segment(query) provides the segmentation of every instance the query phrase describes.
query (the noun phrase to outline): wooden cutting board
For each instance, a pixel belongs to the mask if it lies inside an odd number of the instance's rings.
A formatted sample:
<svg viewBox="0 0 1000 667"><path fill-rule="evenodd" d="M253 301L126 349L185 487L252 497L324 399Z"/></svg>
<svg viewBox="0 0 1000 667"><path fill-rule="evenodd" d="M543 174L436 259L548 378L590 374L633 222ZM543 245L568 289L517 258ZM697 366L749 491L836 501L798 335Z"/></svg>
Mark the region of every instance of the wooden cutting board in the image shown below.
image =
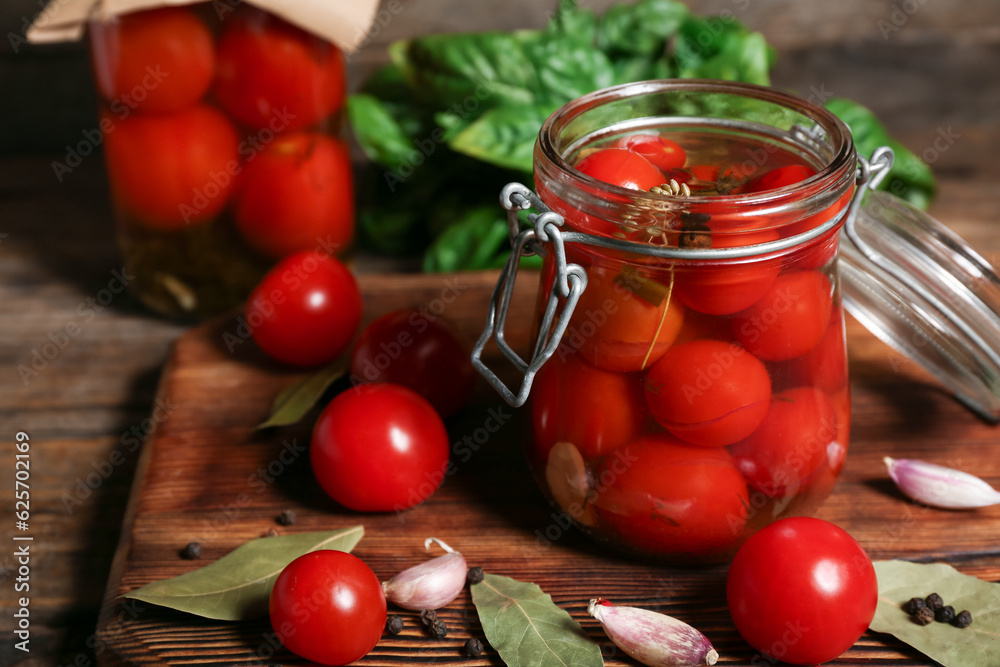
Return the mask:
<svg viewBox="0 0 1000 667"><path fill-rule="evenodd" d="M238 342L237 324L231 315L199 326L179 339L163 374L152 416L158 423L141 456L99 623L95 651L104 665L238 665L305 664L274 644L267 619L240 623L213 622L141 603L123 602L118 596L150 582L190 571L273 529L280 533L321 530L362 523L367 533L354 552L383 580L427 558L422 548L424 538L435 535L461 550L471 565L539 584L601 644L608 664L628 664L585 611L588 599L598 596L662 611L694 624L712 640L726 665L770 664L738 638L723 601L726 568L684 569L639 562L608 552L558 522L532 480L520 453L525 434L521 417L482 382L470 407L448 423L453 442L483 426L490 415L500 415L504 425L465 461L456 460L457 470L428 502L406 513L373 515L345 511L326 497L312 478L306 454L314 414L299 426L264 432L255 431L278 391L303 376L265 360L250 341ZM848 327L854 412L850 453L839 484L818 515L845 527L875 559L947 560L968 574L1000 581L1000 507L963 514L914 506L900 495L886 476L882 456L922 458L971 470L995 484L1000 480L1000 432L975 418L852 320ZM361 276L367 320L399 307L423 307L446 314L473 340L480 334L495 274L450 276ZM492 649L476 660L465 659L462 647L469 636L484 638L467 591L439 614L450 628L443 641L426 636L413 613L402 611L407 627L399 637L386 636L361 665L502 665ZM890 637L868 634L833 665L930 665L930 661ZM508 334L516 349L525 349L535 301L531 275L518 282ZM205 546L201 561L181 560L178 551L193 540ZM292 508L298 519L292 527L277 525L278 514Z"/></svg>

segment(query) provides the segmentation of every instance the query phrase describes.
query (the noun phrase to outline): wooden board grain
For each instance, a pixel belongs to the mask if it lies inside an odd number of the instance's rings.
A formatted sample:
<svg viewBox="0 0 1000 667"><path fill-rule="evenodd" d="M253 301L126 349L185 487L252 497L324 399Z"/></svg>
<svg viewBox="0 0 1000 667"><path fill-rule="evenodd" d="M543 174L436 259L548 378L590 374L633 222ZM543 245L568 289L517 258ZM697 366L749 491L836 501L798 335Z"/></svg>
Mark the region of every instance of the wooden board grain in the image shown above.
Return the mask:
<svg viewBox="0 0 1000 667"><path fill-rule="evenodd" d="M255 432L252 427L265 417L274 395L301 375L266 361L249 342L232 344L238 323L227 317L193 329L178 341L161 381L157 400L164 418L142 454L97 633L99 661L107 665L235 665L304 663L277 646L266 619L241 623L214 622L118 598L141 585L194 569L273 529L280 533L328 529L362 523L367 533L355 551L382 579L424 560L423 539L434 535L461 549L468 561L489 571L537 583L574 616L601 646L608 664L634 664L620 656L585 610L587 601L596 595L661 611L691 622L712 638L726 665L771 664L739 639L729 619L724 600L725 567L686 569L639 562L608 552L562 524L537 489L521 457L523 420L483 383L471 406L448 423L453 443L469 436L482 442L455 456L456 471L428 502L403 514L366 515L344 511L327 498L311 477L306 449L311 422L270 432ZM897 493L883 471L882 456L924 458L972 470L995 484L1000 480L1000 439L995 428L976 419L853 321L849 325L854 418L851 451L840 481L819 515L844 527L877 559L947 560L969 574L1000 581L1000 508L957 514L914 506ZM396 307L424 307L447 314L473 339L479 334L495 274L408 277L403 284L398 276L361 276L367 320ZM399 637L386 637L360 665L501 665L498 655L490 649L478 660L465 659L462 648L468 636L483 636L467 591L440 613L450 628L445 640L426 637L412 612L402 612L407 627ZM930 661L891 638L869 634L833 665L930 665ZM525 348L535 293L528 275L516 292L510 339L516 347ZM182 560L177 552L191 540L205 545L201 562ZM299 520L291 527L278 526L276 518L283 509L294 509ZM503 424L494 434L484 429L490 416Z"/></svg>

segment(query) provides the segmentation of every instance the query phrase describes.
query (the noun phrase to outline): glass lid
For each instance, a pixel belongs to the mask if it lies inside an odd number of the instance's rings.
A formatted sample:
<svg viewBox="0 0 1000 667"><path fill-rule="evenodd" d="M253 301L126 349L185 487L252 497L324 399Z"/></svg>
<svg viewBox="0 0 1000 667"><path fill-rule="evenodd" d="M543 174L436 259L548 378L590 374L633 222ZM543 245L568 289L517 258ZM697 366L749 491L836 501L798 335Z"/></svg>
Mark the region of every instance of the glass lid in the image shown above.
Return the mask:
<svg viewBox="0 0 1000 667"><path fill-rule="evenodd" d="M972 410L992 423L1000 420L1000 278L992 266L956 234L935 219L901 199L873 190L867 192L855 217L847 221L841 237L840 269L845 308L875 335L923 367ZM871 161L872 172L879 162L892 162L876 152ZM868 185L873 188L884 169ZM868 171L869 163L862 161L862 171Z"/></svg>

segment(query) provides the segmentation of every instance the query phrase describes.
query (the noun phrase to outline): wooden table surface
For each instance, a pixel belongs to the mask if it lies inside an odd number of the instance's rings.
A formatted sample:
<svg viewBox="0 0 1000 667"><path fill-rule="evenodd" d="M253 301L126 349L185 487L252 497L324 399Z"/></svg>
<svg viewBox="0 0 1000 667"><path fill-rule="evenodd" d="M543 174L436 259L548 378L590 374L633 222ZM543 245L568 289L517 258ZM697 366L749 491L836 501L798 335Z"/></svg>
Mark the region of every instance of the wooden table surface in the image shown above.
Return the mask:
<svg viewBox="0 0 1000 667"><path fill-rule="evenodd" d="M141 444L154 431L152 396L170 345L185 329L148 313L128 294L114 295L106 306L95 303L122 269L113 238L103 165L96 153L59 182L50 165L65 154L63 146L96 124L92 94L87 93L85 56L79 47L11 49L5 43L0 62L0 85L5 103L0 114L0 364L0 534L8 546L14 533L13 502L14 433L26 430L32 442L31 654L16 651L10 630L16 565L10 548L0 549L0 665L90 665L101 647L93 634ZM745 2L690 2L697 12L729 10L766 36L781 54L773 79L777 86L805 92L818 89L859 100L874 109L902 142L931 159L940 187L932 212L965 237L996 265L1000 236L994 229L1000 206L1000 76L1000 4L977 1L921 2L851 0L843 3ZM425 0L405 7L352 63L357 73L381 58L386 39L425 31L539 24L545 12L528 1L483 2L472 17L456 9L466 3ZM38 11L36 3L18 0L2 9L2 35L21 32L22 18ZM33 354L51 342L60 349L33 374L18 370L31 365ZM895 406L921 424L921 403ZM864 450L863 434L856 434L853 448ZM73 336L58 336L72 323ZM943 543L932 550L946 554Z"/></svg>

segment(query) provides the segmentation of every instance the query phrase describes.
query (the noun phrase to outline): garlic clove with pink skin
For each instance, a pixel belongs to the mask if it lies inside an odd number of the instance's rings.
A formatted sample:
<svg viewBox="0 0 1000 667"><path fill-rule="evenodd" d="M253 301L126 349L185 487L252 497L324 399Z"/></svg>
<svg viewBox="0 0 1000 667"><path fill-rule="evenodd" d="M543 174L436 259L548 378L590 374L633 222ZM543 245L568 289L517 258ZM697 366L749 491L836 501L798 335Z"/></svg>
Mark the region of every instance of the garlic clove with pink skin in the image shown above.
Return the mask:
<svg viewBox="0 0 1000 667"><path fill-rule="evenodd" d="M464 557L438 538L428 538L425 542L425 549L429 550L432 542L437 544L447 553L400 572L382 584L384 593L387 599L402 608L413 611L434 610L445 606L454 600L461 592L465 585L468 567Z"/></svg>
<svg viewBox="0 0 1000 667"><path fill-rule="evenodd" d="M598 598L589 602L588 613L599 621L613 644L634 659L650 667L698 667L704 665L715 665L719 657L711 642L700 632L691 626L673 617L640 608L614 605L605 600Z"/></svg>
<svg viewBox="0 0 1000 667"><path fill-rule="evenodd" d="M890 476L900 490L911 499L932 507L947 509L973 509L1000 504L1000 493L983 480L970 474L951 468L913 459L895 459L886 456L884 460Z"/></svg>

